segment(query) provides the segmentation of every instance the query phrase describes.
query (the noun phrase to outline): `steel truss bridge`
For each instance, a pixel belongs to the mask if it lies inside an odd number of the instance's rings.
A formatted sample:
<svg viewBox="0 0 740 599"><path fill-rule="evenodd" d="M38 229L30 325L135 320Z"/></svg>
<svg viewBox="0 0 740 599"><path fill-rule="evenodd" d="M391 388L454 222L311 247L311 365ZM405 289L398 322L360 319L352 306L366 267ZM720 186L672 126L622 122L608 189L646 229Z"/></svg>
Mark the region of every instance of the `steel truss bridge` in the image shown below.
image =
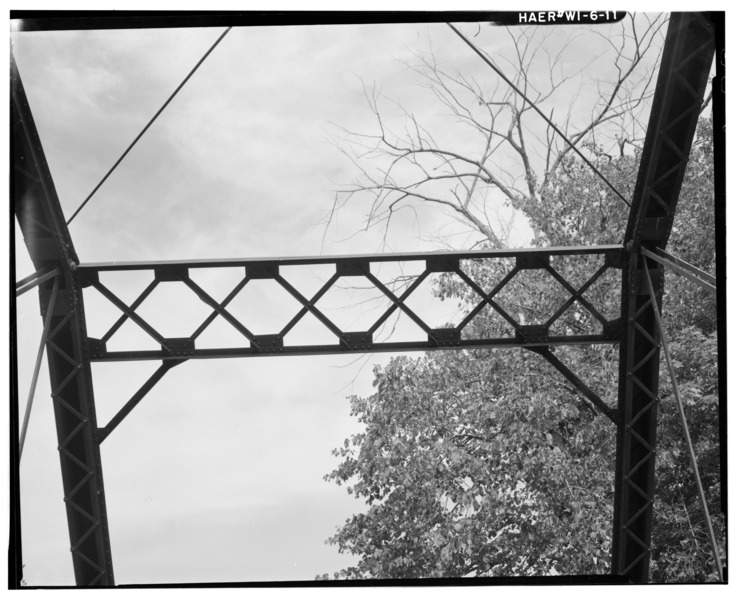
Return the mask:
<svg viewBox="0 0 740 599"><path fill-rule="evenodd" d="M540 354L614 423L616 447L612 572L619 580L641 582L648 581L654 489L660 336L650 290L655 289L655 306L661 306L664 266L674 267L675 262L665 252L715 50L724 40L723 21L714 14L678 13L671 16L635 190L622 245L587 247L277 259L95 264L81 262L76 254L17 68L12 65L12 190L15 214L37 272L18 283L18 292L38 288L52 392L73 565L77 586L111 586L115 584L106 508L100 445L170 369L186 360L210 358L442 350L446 349L525 347ZM97 421L91 367L93 361L151 360L162 364L109 423ZM558 345L619 344L618 407L611 408L550 351ZM136 310L159 285L176 282L184 293L194 294L211 312L187 337L166 338ZM264 279L272 281L296 300L300 308L282 329L258 336L230 311L230 302L244 288ZM455 276L477 300L477 306L454 326L434 329L408 302L422 281L440 272ZM388 308L365 330L342 330L320 308L321 297L334 285L347 278L368 284L387 299ZM551 278L564 296L562 307L552 315L541 315L536 324L521 324L500 299L513 278L530 270ZM121 313L119 318L101 338L88 337L82 289L95 288ZM309 267L316 264L329 265L334 272L324 286L312 295L299 292L280 271L286 267ZM123 302L101 279L112 271L143 271L150 283L132 303ZM193 277L201 268L239 270L239 278L231 293L219 303ZM390 261L416 262L422 273L401 294L377 278L377 266ZM410 342L390 342L379 339L378 330L396 314L405 314L423 333L423 339ZM241 336L241 345L208 349L199 345L199 337L217 317L226 321ZM318 320L332 336L333 343L290 344L287 334L308 315ZM463 268L471 259L506 262L500 281L486 289ZM137 349L121 351L108 349L109 342L128 320L147 333L150 343ZM594 330L580 335L557 325L560 318L574 304L587 311L598 323ZM613 318L588 299L589 288L600 283L610 285L620 300L620 313ZM465 327L484 312L497 317L502 325L495 337L472 337ZM589 259L592 269L574 286L558 269L558 259ZM723 149L724 97L716 78L714 82L715 145ZM11 443L15 482L18 478L19 452ZM12 422L18 420L17 389L11 412ZM724 182L718 169L717 184L721 202ZM718 256L722 249L722 223L718 223ZM719 311L724 311L723 287L719 287ZM20 579L20 559L11 575ZM690 276L690 265L682 270Z"/></svg>

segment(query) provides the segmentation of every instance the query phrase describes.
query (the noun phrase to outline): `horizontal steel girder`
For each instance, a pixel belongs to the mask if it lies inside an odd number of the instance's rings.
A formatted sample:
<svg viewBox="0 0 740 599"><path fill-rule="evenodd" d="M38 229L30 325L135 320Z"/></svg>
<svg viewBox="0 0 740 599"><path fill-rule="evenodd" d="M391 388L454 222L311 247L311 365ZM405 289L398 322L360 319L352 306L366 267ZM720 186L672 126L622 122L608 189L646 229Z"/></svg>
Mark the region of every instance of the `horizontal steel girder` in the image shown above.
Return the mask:
<svg viewBox="0 0 740 599"><path fill-rule="evenodd" d="M658 369L655 329L646 298L646 277L653 277L660 303L662 269L652 265L645 271L637 262L641 245L663 249L668 238L714 47L710 23L698 14L672 16L625 241L626 251L620 246L479 252L177 262L94 264L79 265L17 71L13 65L12 113L14 170L12 183L17 217L37 271L60 268L60 303L54 310L47 348L75 576L78 585L114 585L98 442L118 424L167 368L163 365L108 426L97 429L90 366L91 360L181 360L193 358L416 350L510 346L530 347L542 354L549 345L620 342L620 386L618 422L613 563L612 573L636 581L646 581L649 563L652 501L654 490L655 417ZM396 261L424 261L424 269L417 281L445 274L458 276L478 305L456 326L433 328L406 304L416 282L399 295L373 275L372 264ZM302 305L286 326L268 335L256 335L228 311L229 303L251 280L271 279ZM167 338L136 311L160 283L177 281L213 311L188 337ZM341 277L355 277L389 299L392 306L370 327L361 331L346 331L336 326L317 305L322 295ZM497 294L520 272L535 270L551 277L568 297L554 315L539 314L525 324L500 305ZM87 337L82 287L96 289L120 311L121 316L100 340ZM621 317L611 321L583 295L612 268L622 271ZM244 268L243 276L230 295L218 302L189 278L194 268ZM323 290L309 298L297 291L280 272L281 267L332 264L336 271ZM150 271L152 280L135 301L126 304L100 280L100 274L117 271ZM550 263L553 256L602 256L604 261L587 282L574 286ZM285 345L285 334L309 313L336 337L336 344ZM492 287L482 287L466 275L460 261L482 259L515 261L514 266ZM426 334L424 341L390 343L379 340L375 334L394 313L404 313ZM199 348L197 338L218 317L223 318L247 340L241 348ZM160 346L157 350L108 351L106 342L130 319ZM574 305L600 324L601 330L591 334L552 334L550 328ZM508 327L507 334L473 339L466 337L466 327L477 313L490 307ZM42 315L46 314L51 286L49 281L39 285ZM588 394L574 374L568 379Z"/></svg>
<svg viewBox="0 0 740 599"><path fill-rule="evenodd" d="M361 256L143 263L83 264L75 269L89 292L97 291L120 311L120 317L100 339L88 338L89 359L93 361L152 360L345 353L349 352L416 351L435 349L505 347L540 347L575 344L616 343L619 339L619 321L605 316L602 308L586 298L594 284L607 285L607 272L621 269L623 250L620 246L595 246L591 247L400 254ZM267 334L257 335L228 309L234 298L254 280L275 282L272 293L291 297L296 308L281 319L286 325ZM178 283L175 304L185 294L197 297L211 312L205 320L194 323L186 336L168 338L157 330L157 323L142 317L141 307L162 283ZM470 310L455 324L434 328L410 306L409 301L422 283L438 276L452 276L470 300ZM343 284L371 289L387 306L374 323L363 330L345 330L336 325L320 305L321 299L331 288L348 278ZM529 314L525 323L521 314L514 315L499 300L517 276L528 271L540 271L540 280L556 289L563 297L562 304L553 314ZM218 301L195 281L197 269L239 269L241 279L225 298ZM310 267L316 265L333 266L321 289L311 295L302 293L281 274L281 267ZM101 278L101 274L145 270L146 285L136 300L127 305ZM387 262L418 263L424 268L402 292L394 291L391 284L381 282L374 273L377 266ZM222 318L242 337L243 343L237 347L206 348L198 346L198 338L217 318ZM110 341L127 320L138 326L159 347L112 351L107 348ZM310 314L337 340L333 342L286 344L286 335ZM414 323L423 339L408 341L382 341L382 327L402 313ZM574 285L550 262L557 257L592 260L591 277ZM553 326L574 305L596 325L588 332L561 329L551 333ZM484 260L500 263L500 277L483 288L466 270L465 265ZM490 335L471 338L469 324L487 307L495 312L501 326ZM263 301L269 303L276 298L266 297Z"/></svg>

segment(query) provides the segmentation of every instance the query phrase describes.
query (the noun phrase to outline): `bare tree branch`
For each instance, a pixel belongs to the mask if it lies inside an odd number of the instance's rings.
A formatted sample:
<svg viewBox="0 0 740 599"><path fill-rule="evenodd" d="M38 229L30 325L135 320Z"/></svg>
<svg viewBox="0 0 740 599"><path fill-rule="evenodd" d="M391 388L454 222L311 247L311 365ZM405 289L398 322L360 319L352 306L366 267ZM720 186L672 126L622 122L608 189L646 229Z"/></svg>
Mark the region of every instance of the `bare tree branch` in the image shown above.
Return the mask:
<svg viewBox="0 0 740 599"><path fill-rule="evenodd" d="M384 95L378 86L363 84L365 97L377 127L372 133L337 128L337 143L360 175L355 183L338 190L327 219L326 228L349 202L365 202L366 209L363 232L381 226L384 244L399 211L412 211L419 227L418 207L438 207L474 234L469 243L506 247L513 227L513 211L528 202L542 202L549 184L572 150L522 99L496 77L477 77L444 67L432 49L414 54L416 62L406 65L445 113L441 116L415 111ZM498 39L509 47L496 49L497 60L510 66L515 84L565 132L571 142L594 155L621 156L644 135L641 112L652 96L654 77L657 71L656 46L661 42L667 17L662 15L640 18L630 15L609 33L593 28L558 38L540 28L496 28L506 34ZM599 93L586 122L579 122L577 113L588 66L608 60L611 67L611 78L589 84ZM571 67L573 55L589 38L600 47L578 67ZM389 114L385 107L390 105L400 114L401 126L394 126L396 117Z"/></svg>

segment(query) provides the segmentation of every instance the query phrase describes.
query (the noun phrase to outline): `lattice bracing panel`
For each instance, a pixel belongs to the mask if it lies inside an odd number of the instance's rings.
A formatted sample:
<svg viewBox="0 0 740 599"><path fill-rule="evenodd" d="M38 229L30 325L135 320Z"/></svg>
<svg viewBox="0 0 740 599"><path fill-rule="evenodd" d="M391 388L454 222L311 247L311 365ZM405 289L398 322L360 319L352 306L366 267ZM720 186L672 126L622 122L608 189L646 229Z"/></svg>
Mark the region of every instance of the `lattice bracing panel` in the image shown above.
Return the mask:
<svg viewBox="0 0 740 599"><path fill-rule="evenodd" d="M619 322L606 317L603 304L586 298L598 282L612 284L611 293L600 292L600 296L618 295L618 285L606 275L620 268L622 249L618 245L589 248L561 248L449 253L204 262L113 264L82 265L77 269L87 293L98 293L118 311L118 318L98 337L89 337L87 347L91 361L206 358L269 355L289 355L376 351L404 351L446 348L512 346L528 347L615 342L619 335ZM181 335L166 337L155 317L177 309L183 301L200 303L200 310L188 308ZM574 284L551 263L552 258L562 256L591 261L594 269L587 278ZM299 290L281 271L289 270L292 278L317 265L331 266L323 281L309 292ZM134 323L148 338L148 346L116 350L110 349L120 329ZM198 341L216 320L232 328L231 347L203 347ZM220 267L231 272L228 292L223 286L217 295L197 282L199 269L208 268L212 275ZM115 273L140 273L139 289L125 302L114 288ZM330 294L352 294L361 290L368 299L353 303L346 300L340 327L326 300ZM430 291L441 285L454 286L461 303L452 313L439 311L440 301ZM417 263L416 273L383 281L376 274L379 265L393 263ZM392 328L399 315L415 330L413 341L385 341L384 330ZM324 327L320 342L305 336L289 342L289 336L303 321L310 320ZM582 319L591 318L597 326L585 334L583 326L558 326L565 315L571 315L576 307ZM496 320L498 326L487 328L471 324L481 316ZM470 275L472 262L492 274L487 279ZM241 269L238 277L232 276L235 268ZM168 294L158 294L165 285ZM357 315L346 315L356 308Z"/></svg>
<svg viewBox="0 0 740 599"><path fill-rule="evenodd" d="M47 350L73 563L77 585L114 585L99 445L172 367L187 359L490 347L526 347L537 352L618 426L612 572L635 582L648 580L653 495L659 348L646 280L650 276L660 305L662 267L651 261L645 271L638 260L642 248L657 252L668 239L714 52L712 16L689 13L672 15L623 246L290 259L77 265L78 261L16 68L13 64L13 186L16 214L37 272L56 272L59 293L52 310L49 306L51 279L39 287L42 315L52 314ZM97 429L90 361L163 360L160 366L106 426ZM605 402L551 351L550 346L620 342L619 407ZM441 285L452 286L461 306L444 312L433 292ZM111 318L97 323L83 305L83 294ZM302 271L321 269L323 274L306 286ZM120 276L139 275L139 287L121 285ZM388 265L405 265L392 278L381 274ZM388 333L401 324L407 328L399 341ZM338 314L345 294L356 294Z"/></svg>

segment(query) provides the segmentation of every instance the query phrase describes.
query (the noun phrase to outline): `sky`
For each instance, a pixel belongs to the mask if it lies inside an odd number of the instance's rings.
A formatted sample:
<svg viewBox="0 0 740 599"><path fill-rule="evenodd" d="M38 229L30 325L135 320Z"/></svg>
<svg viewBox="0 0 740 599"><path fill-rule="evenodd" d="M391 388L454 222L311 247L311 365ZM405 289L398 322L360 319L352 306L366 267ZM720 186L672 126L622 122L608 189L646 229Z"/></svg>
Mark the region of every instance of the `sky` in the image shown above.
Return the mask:
<svg viewBox="0 0 740 599"><path fill-rule="evenodd" d="M376 251L377 240L357 239L338 248L322 248L322 220L331 206L334 181L350 180L354 173L330 140L332 122L360 129L368 125L362 81L381 81L388 93L418 95L420 90L406 80L407 45L432 38L469 60L468 53L440 26L370 26L358 27L287 27L232 30L135 148L69 227L82 262L303 255ZM347 394L371 392L371 365L389 359L378 355L369 361L334 357L191 361L170 372L103 445L102 454L116 582L120 583L309 579L354 563L323 543L344 520L365 505L322 477L337 465L330 451L360 427L350 418ZM222 30L207 29L37 33L15 35L13 48L65 214L69 216ZM43 376L38 389L21 468L25 575L28 584L72 584L57 456L48 383ZM156 363L93 365L98 420L105 423L156 368ZM198 303L184 301L188 292L168 290L160 304L141 313L168 336ZM40 330L36 299L31 292L19 300L19 354L33 356ZM90 335L101 335L113 314L103 299L85 291ZM115 276L104 280L126 301L134 298L146 283ZM397 251L422 249L415 238L402 235ZM22 245L17 253L18 273L32 270ZM22 365L18 381L30 381L30 365ZM207 290L225 294L217 280ZM269 289L260 304L274 302Z"/></svg>
<svg viewBox="0 0 740 599"><path fill-rule="evenodd" d="M445 116L407 66L414 53L433 47L441 63L485 81L493 76L484 64L443 24L233 28L69 227L81 262L289 256L435 250L448 243L462 249L476 241L438 212L424 211L417 222L401 218L384 246L378 229L359 235L368 206L350 204L330 228L325 226L337 189L358 175L337 146L338 125L354 131L371 131L375 123L365 101L364 85L382 85L388 115L394 115L394 100L448 134ZM103 444L102 457L116 583L306 580L355 563L324 542L344 520L366 506L322 477L338 465L330 450L362 428L350 417L348 395L372 393L372 364L385 364L390 356L380 354L359 359L329 356L190 361L171 370ZM223 29L201 29L16 33L10 38L64 213L69 217ZM44 363L21 465L21 493L25 579L31 585L73 585L52 408ZM157 363L93 364L98 421L107 422L157 367ZM166 287L141 309L168 336L186 335L208 312L181 289ZM22 408L42 327L35 292L18 300L19 356L19 385ZM280 320L291 302L266 284L255 285L241 307L258 334ZM93 290L84 291L91 337L104 333L115 313ZM343 303L361 306L362 292L340 292L325 306L331 319L368 319L370 308L348 313ZM594 40L578 33L563 63L575 71L598 55ZM493 53L507 43L500 31L466 23L463 30ZM103 278L124 299L131 301L147 283L134 275ZM196 275L217 300L227 294L229 281L212 272ZM20 278L33 270L19 234L15 265ZM328 275L317 269L293 281L314 289ZM527 224L520 222L514 238L518 245L528 244ZM121 331L122 344L139 342L134 326ZM218 347L230 332L220 329L207 341ZM444 320L446 306L435 306L433 316ZM573 92L554 106L564 108L573 99ZM299 332L310 340L316 329Z"/></svg>

